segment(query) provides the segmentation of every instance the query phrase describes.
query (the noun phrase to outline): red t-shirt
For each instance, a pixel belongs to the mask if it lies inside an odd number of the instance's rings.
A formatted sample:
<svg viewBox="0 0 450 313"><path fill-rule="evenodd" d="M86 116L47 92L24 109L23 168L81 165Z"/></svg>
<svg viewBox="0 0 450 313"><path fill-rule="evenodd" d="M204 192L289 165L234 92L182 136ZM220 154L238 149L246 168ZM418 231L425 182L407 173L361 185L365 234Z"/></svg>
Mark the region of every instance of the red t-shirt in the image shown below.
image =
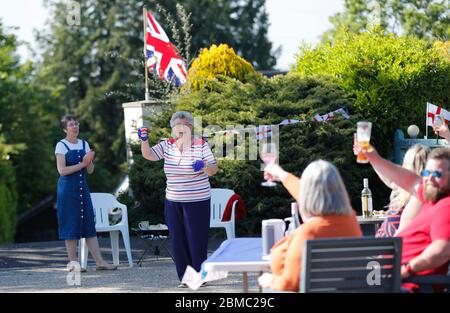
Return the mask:
<svg viewBox="0 0 450 313"><path fill-rule="evenodd" d="M422 208L420 212L407 227L396 236L403 238L402 259L402 264L409 262L409 261L422 253L428 245L437 240L450 240L450 196L444 198L435 203L425 200L423 196L423 184L420 184L418 191L418 198L423 204ZM416 274L420 275L441 274L447 274L449 262L437 268L423 271Z"/></svg>

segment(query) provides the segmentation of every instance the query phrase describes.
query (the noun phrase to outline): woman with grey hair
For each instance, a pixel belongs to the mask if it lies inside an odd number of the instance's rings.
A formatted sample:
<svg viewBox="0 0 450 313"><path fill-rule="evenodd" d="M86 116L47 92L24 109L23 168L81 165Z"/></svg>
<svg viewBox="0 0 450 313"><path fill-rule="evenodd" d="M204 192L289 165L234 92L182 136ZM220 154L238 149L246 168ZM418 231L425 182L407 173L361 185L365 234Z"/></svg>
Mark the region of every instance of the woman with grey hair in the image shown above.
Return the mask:
<svg viewBox="0 0 450 313"><path fill-rule="evenodd" d="M347 191L337 168L328 161L318 160L309 164L304 171L300 179L285 171L277 164L270 165L265 168L265 179L281 181L286 188L299 204L300 214L304 223L292 233L281 240L272 247L271 254L271 274L265 273L258 279L260 286L277 290L299 291L301 255L305 241L317 238L340 237L361 237L362 233L357 221L355 213L351 207Z"/></svg>
<svg viewBox="0 0 450 313"><path fill-rule="evenodd" d="M207 258L208 237L210 218L210 199L211 195L209 177L217 173L218 169L213 155L207 142L200 138L195 138L192 132L194 124L194 120L190 112L180 111L173 114L170 123L173 137L150 147L148 141L148 129L144 127L139 128L138 135L141 141L141 149L143 157L151 161L156 161L164 159L164 170L167 180L165 207L165 217L169 230L175 263L178 276L181 281L188 265L200 272L202 262ZM179 288L187 288L186 284L179 284Z"/></svg>

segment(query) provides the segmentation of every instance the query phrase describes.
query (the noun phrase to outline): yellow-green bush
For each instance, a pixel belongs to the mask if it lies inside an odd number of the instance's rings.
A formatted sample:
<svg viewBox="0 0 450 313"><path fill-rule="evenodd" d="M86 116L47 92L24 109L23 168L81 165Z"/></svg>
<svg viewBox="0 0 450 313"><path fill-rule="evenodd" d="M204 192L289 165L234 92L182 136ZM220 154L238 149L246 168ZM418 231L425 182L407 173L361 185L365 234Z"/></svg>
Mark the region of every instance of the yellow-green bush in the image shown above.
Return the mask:
<svg viewBox="0 0 450 313"><path fill-rule="evenodd" d="M244 82L247 74L255 71L252 65L244 59L235 54L234 49L225 44L220 44L219 46L213 45L209 48L202 49L201 53L193 62L189 70L188 77L188 81L184 88L192 90L199 90L205 87L210 87L212 86L208 83L213 80L218 76L224 76L236 79L240 81Z"/></svg>
<svg viewBox="0 0 450 313"><path fill-rule="evenodd" d="M447 62L450 62L450 41L435 41L433 45L436 50L442 55Z"/></svg>

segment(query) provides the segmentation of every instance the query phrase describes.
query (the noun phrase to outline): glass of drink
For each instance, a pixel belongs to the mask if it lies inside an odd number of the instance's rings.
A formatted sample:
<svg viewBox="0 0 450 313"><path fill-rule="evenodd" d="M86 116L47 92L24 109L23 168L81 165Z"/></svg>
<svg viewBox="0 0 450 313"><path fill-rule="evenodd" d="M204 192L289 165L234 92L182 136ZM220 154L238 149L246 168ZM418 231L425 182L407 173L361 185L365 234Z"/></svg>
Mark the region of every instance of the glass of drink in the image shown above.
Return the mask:
<svg viewBox="0 0 450 313"><path fill-rule="evenodd" d="M275 143L263 143L261 146L260 152L260 156L262 160L266 166L269 165L274 164L277 162L278 156L278 152L277 147ZM276 183L272 181L267 180L267 181L262 182L261 185L267 187L272 187L276 186Z"/></svg>
<svg viewBox="0 0 450 313"><path fill-rule="evenodd" d="M372 123L367 121L359 121L357 124L357 143L359 147L364 148L368 148L370 142ZM357 155L357 163L368 163L368 160L366 156L361 152L360 151Z"/></svg>

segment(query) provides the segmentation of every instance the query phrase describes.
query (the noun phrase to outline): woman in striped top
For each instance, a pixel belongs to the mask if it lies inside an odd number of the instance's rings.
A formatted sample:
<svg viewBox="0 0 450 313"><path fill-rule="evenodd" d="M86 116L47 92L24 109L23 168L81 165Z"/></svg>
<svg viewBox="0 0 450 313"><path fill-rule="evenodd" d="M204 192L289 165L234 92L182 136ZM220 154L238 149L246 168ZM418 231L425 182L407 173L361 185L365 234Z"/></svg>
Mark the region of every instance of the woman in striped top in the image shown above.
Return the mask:
<svg viewBox="0 0 450 313"><path fill-rule="evenodd" d="M167 179L165 206L165 217L169 230L178 277L181 281L187 266L191 265L198 273L202 263L207 257L208 236L210 219L210 188L209 177L217 173L218 169L216 162L207 142L200 138L195 138L192 132L194 120L191 114L184 111L173 113L170 123L172 130L172 138L150 147L148 141L147 128L143 127L139 128L138 133L141 143L141 149L143 157L151 161L156 161L164 159L164 169ZM186 287L183 283L178 287Z"/></svg>

